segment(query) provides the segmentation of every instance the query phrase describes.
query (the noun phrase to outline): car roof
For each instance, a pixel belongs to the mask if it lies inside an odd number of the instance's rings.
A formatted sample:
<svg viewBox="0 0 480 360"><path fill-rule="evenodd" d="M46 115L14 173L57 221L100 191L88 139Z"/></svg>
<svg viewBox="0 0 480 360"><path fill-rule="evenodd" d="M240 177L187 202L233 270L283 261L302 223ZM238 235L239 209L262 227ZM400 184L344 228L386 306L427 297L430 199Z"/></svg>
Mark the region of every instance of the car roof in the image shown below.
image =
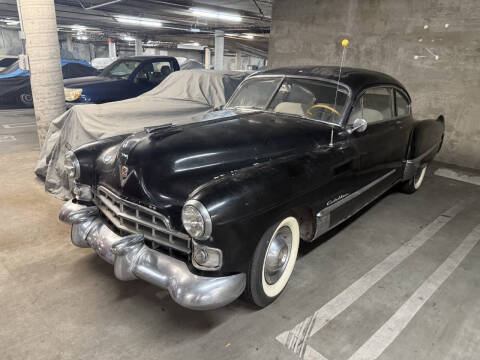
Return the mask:
<svg viewBox="0 0 480 360"><path fill-rule="evenodd" d="M266 70L256 73L251 76L264 75L275 75L298 76L304 76L325 79L333 81L338 81L350 87L353 93L354 97L365 88L377 85L393 85L400 88L410 97L404 86L396 79L386 74L379 72L366 69L345 67L342 67L341 75L339 80L339 66L304 66L302 67L283 67Z"/></svg>

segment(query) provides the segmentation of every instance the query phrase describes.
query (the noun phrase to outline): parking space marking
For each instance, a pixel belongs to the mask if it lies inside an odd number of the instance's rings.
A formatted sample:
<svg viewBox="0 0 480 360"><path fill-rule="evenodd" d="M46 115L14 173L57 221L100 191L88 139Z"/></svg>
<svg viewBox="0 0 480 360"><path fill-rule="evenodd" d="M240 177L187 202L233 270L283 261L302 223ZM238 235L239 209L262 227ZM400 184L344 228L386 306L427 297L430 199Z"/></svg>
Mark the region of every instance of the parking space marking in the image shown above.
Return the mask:
<svg viewBox="0 0 480 360"><path fill-rule="evenodd" d="M292 329L279 334L276 338L277 340L302 358L314 360L324 359L324 357L307 344L307 339L313 335L324 327L357 300L373 286L424 244L428 240L434 236L437 232L467 206L464 202L454 206L439 216L408 241L356 281L334 298L328 302L313 314L298 324Z"/></svg>
<svg viewBox="0 0 480 360"><path fill-rule="evenodd" d="M438 168L434 173L435 175L444 177L477 185L479 185L480 187L480 176L475 176L462 173L450 169L442 168Z"/></svg>
<svg viewBox="0 0 480 360"><path fill-rule="evenodd" d="M12 129L26 127L33 127L37 125L34 123L13 123L11 124L2 124L2 127L6 129Z"/></svg>
<svg viewBox="0 0 480 360"><path fill-rule="evenodd" d="M405 328L417 313L436 291L447 279L452 274L473 248L480 241L480 225L478 225L434 272L414 293L381 328L376 331L374 335L367 340L348 360L373 360L377 359Z"/></svg>
<svg viewBox="0 0 480 360"><path fill-rule="evenodd" d="M11 135L0 135L0 143L3 142L12 142L17 140L15 136Z"/></svg>

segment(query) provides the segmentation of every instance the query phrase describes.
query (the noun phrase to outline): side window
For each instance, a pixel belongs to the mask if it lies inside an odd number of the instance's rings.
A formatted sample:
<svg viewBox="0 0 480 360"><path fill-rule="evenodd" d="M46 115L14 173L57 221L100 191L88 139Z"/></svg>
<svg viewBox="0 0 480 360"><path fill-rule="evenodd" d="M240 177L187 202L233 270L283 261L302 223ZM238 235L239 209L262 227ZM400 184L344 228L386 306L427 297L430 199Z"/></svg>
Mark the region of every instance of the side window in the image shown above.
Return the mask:
<svg viewBox="0 0 480 360"><path fill-rule="evenodd" d="M353 124L354 120L358 118L362 118L366 120L368 124L372 124L378 122L391 119L394 117L393 112L393 92L392 94L393 89L385 87L377 87L368 89L358 101L352 110L348 123Z"/></svg>
<svg viewBox="0 0 480 360"><path fill-rule="evenodd" d="M410 107L408 101L402 93L396 90L395 89L396 105L396 112L398 117L402 117L406 116L410 114Z"/></svg>
<svg viewBox="0 0 480 360"><path fill-rule="evenodd" d="M157 62L145 63L137 74L136 79L140 79L156 84L158 84L166 78L172 71L172 67L170 62L166 61L159 61Z"/></svg>

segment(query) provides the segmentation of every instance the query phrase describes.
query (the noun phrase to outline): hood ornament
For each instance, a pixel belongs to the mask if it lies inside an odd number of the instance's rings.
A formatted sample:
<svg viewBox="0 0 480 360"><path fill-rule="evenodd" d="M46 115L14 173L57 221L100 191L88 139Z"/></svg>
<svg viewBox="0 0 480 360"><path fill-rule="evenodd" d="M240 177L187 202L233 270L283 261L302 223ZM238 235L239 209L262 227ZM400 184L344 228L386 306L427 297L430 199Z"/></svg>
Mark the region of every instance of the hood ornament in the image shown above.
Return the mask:
<svg viewBox="0 0 480 360"><path fill-rule="evenodd" d="M128 170L129 170L127 166L121 166L121 177L124 181L128 176Z"/></svg>

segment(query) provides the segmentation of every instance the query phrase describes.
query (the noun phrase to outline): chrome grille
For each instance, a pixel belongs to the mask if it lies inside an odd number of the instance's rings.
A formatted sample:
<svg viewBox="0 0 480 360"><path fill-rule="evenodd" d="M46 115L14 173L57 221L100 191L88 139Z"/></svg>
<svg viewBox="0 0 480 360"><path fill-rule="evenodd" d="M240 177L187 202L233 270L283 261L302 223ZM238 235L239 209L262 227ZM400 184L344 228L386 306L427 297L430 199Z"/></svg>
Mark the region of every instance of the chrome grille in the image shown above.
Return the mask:
<svg viewBox="0 0 480 360"><path fill-rule="evenodd" d="M165 247L174 249L184 253L190 253L190 237L186 234L176 231L171 227L169 219L165 216L148 208L123 199L103 186L99 186L96 191L94 201L97 206L117 229L130 233L142 233L146 239L150 240Z"/></svg>

